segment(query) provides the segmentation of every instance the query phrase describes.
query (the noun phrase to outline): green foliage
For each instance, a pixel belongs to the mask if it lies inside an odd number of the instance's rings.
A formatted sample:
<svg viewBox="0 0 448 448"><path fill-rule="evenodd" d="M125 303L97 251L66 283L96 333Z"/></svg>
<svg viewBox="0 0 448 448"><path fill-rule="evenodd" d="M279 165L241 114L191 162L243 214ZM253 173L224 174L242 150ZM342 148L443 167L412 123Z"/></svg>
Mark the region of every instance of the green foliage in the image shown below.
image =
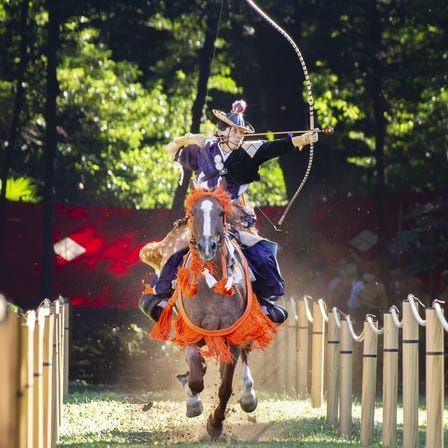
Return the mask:
<svg viewBox="0 0 448 448"><path fill-rule="evenodd" d="M446 18L446 11L442 11L436 2L426 7L416 4L410 9L403 9L400 3L388 2L358 3L349 5L345 2L335 1L330 5L324 4L322 10L316 11L315 28L307 24L307 36L317 50L317 68L312 73L315 102L318 120L322 127L330 125L335 127L336 133L331 143L332 157L342 158L356 169L357 182L352 186L359 193L361 188L370 193L376 182L378 171L382 166L377 166L378 156L383 161L387 188L392 191L413 191L436 190L444 187L447 181L447 158L442 149L446 144L444 135L447 125L446 102L447 52L443 40L443 22ZM384 138L381 119L385 120ZM327 43L321 46L322 38ZM438 10L439 18L433 13Z"/></svg>
<svg viewBox="0 0 448 448"><path fill-rule="evenodd" d="M317 66L320 67L319 71L313 75L313 84L315 84L315 93L316 97L314 105L319 118L319 122L323 128L330 127L338 127L341 123L350 128L356 129L361 120L365 118L365 112L362 111L357 103L357 96L360 92L353 89L349 90L345 88L338 75L331 72L330 68L325 68L324 61L318 61Z"/></svg>
<svg viewBox="0 0 448 448"><path fill-rule="evenodd" d="M160 74L172 73L165 80L154 78L144 86L138 81L142 74L136 65L128 61L115 61L95 28L87 26L89 22L84 18L81 23L73 21L66 24L66 44L65 57L58 72L61 91L59 106L66 125L64 130L68 137L61 146L62 162L70 170L62 173L57 183L65 201L130 206L137 208L151 208L170 207L180 173L163 147L172 138L189 131L191 120L191 110L195 94L196 72L187 73L175 63L175 58L159 59L153 69ZM172 56L180 50L183 58L194 58L200 48L202 36L199 27L194 35L178 22L167 19L157 14L148 21L155 29L172 32L172 39L166 49ZM223 90L236 91L235 83L231 81L229 68L224 74L220 70L222 63L217 65L218 74L209 81ZM206 132L211 127L208 122L203 124ZM192 45L180 45L187 40L192 41ZM186 20L194 22L194 16L189 16Z"/></svg>
<svg viewBox="0 0 448 448"><path fill-rule="evenodd" d="M56 164L56 200L65 202L151 208L170 207L180 173L162 147L171 139L190 130L202 50L209 18L219 14L219 5L212 1L175 2L134 0L110 3L82 1L61 3L61 47L59 53L59 143ZM322 137L318 147L325 156L325 163L315 165L312 176L339 190L354 190L358 193L371 193L377 182L376 144L381 141L374 104L377 98L384 99L385 113L384 159L387 187L393 191L438 189L446 186L447 170L445 131L447 127L447 52L443 25L447 12L436 2L416 2L408 9L395 2L352 3L336 0L330 4L300 3L300 18L296 4L268 1L265 6L269 13L282 18L286 29L300 31L297 41L303 50L311 76L318 127L335 127L337 133L330 138ZM291 73L297 69L287 59L290 49L284 41L275 41L275 32L266 32L245 4L223 8L208 87L207 105L226 107L237 95L247 96L258 126L284 120L282 105L289 100L279 97L292 89L272 73ZM45 59L47 10L43 2L29 2L27 26L23 29L20 24L22 1L12 0L0 5L0 134L4 143L10 134L20 43L25 39L27 54L25 93L10 170L12 177L30 177L42 186L42 159L45 149ZM284 204L284 180L276 161L262 169L263 183L250 187L257 204ZM200 131L208 136L214 132L214 126L205 118ZM341 184L341 170L347 174Z"/></svg>
<svg viewBox="0 0 448 448"><path fill-rule="evenodd" d="M273 159L264 164L263 165L260 170L261 181L252 183L249 188L248 192L253 202L258 206L263 206L267 205L272 206L283 206L287 204L286 189L283 174L277 159Z"/></svg>
<svg viewBox="0 0 448 448"><path fill-rule="evenodd" d="M434 272L442 268L446 268L448 248L448 203L441 198L432 203L424 203L416 204L404 218L407 228L399 233L393 242L398 253L402 254L407 261L409 273L414 275L420 272Z"/></svg>
<svg viewBox="0 0 448 448"><path fill-rule="evenodd" d="M11 82L6 80L0 80L0 113L0 129L6 130L8 125L11 118L11 105L13 101L13 86Z"/></svg>
<svg viewBox="0 0 448 448"><path fill-rule="evenodd" d="M98 32L90 27L79 32L69 31L77 45L73 57L67 57L58 72L61 90L59 105L62 115L66 117L68 139L60 148L65 160L73 160L72 175L65 173L58 183L71 183L61 190L72 195L71 202L85 195L92 201L148 208L168 207L175 188L175 170L160 170L161 166L167 165L168 157L160 143L166 137L166 129L172 126L166 97L160 82L146 89L138 82L139 71L135 65L126 61L116 62L111 59L111 53L98 40Z"/></svg>
<svg viewBox="0 0 448 448"><path fill-rule="evenodd" d="M397 79L387 82L387 88L395 91L396 100L390 102L390 111L388 115L389 155L388 162L388 177L390 185L396 190L404 190L412 186L413 191L436 190L446 184L446 169L447 161L446 154L441 150L446 144L445 130L448 125L446 110L448 95L446 88L446 65L443 61L448 55L446 48L442 50L440 46L444 39L442 29L427 22L430 18L422 17L420 21L410 17L409 26L396 29L389 37L395 46L394 51L396 57L393 64L396 68ZM427 69L428 64L432 66L431 70Z"/></svg>
<svg viewBox="0 0 448 448"><path fill-rule="evenodd" d="M23 177L18 178L8 178L6 185L6 199L13 201L27 202L36 203L42 199L37 195L37 188L31 179ZM1 187L1 179L0 181L0 189Z"/></svg>

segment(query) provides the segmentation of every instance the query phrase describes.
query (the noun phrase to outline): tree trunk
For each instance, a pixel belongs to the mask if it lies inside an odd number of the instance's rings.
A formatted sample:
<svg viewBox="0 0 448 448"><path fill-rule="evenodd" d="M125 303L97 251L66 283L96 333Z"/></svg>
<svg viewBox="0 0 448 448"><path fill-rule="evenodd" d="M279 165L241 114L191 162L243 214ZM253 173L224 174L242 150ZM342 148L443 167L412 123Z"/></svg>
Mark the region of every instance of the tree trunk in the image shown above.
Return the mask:
<svg viewBox="0 0 448 448"><path fill-rule="evenodd" d="M1 173L1 191L0 195L2 200L4 200L6 196L6 187L11 157L14 150L17 134L18 127L23 101L24 91L23 84L28 58L28 51L27 53L28 43L27 21L28 15L28 2L22 2L22 5L20 21L20 28L22 31L19 53L19 63L17 68L16 81L16 93L8 141L8 145L5 150L5 158Z"/></svg>
<svg viewBox="0 0 448 448"><path fill-rule="evenodd" d="M383 94L383 74L381 61L377 60L376 55L380 53L381 44L382 44L380 15L378 8L377 0L371 0L370 4L371 8L371 34L373 46L373 61L371 73L370 87L373 100L373 116L375 128L375 156L377 176L377 183L375 192L377 201L378 225L378 257L381 281L386 285L390 283L388 280L388 245L389 237L387 213L388 207L388 199L387 182L385 170L385 146L386 124L385 116L386 108L386 103Z"/></svg>
<svg viewBox="0 0 448 448"><path fill-rule="evenodd" d="M28 40L29 36L28 31L28 2L24 1L21 6L20 27L22 32L19 51L19 63L17 67L16 80L16 91L13 111L9 133L8 145L5 149L5 156L1 172L0 210L0 239L2 242L4 237L6 239L4 221L6 218L5 207L7 183L11 159L15 150L21 112L23 103L24 91L23 87L24 83L25 73L28 61Z"/></svg>
<svg viewBox="0 0 448 448"><path fill-rule="evenodd" d="M199 68L199 74L196 98L192 108L192 123L190 128L190 132L195 134L200 132L200 127L202 115L203 107L207 100L207 88L208 82L211 72L211 64L213 56L215 35L218 24L218 19L214 16L208 16L206 30L204 45L200 51ZM188 185L192 174L191 171L185 171L183 182L177 189L173 201L173 209L183 209Z"/></svg>
<svg viewBox="0 0 448 448"><path fill-rule="evenodd" d="M57 78L57 54L59 46L59 20L57 4L57 0L47 0L47 8L49 15L48 21L47 50L47 94L45 114L46 124L46 146L44 154L44 178L43 201L42 264L40 288L40 298L50 298L52 292L52 288L54 257L53 240L54 218L54 168L57 146L57 119L56 102L59 88Z"/></svg>

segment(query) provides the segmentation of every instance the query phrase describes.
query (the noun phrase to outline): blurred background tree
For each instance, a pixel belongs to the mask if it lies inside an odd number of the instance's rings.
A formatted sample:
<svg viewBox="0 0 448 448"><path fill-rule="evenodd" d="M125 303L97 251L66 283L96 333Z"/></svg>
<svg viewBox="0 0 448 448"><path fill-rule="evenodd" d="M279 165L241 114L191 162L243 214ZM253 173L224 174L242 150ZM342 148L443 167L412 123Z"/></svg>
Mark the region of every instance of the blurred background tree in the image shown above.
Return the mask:
<svg viewBox="0 0 448 448"><path fill-rule="evenodd" d="M153 208L180 207L186 188L177 186L180 173L162 147L174 137L190 131L211 135L215 129L207 111L213 106L228 110L235 99L243 96L248 102L247 118L260 132L307 128L308 110L302 70L290 45L243 2L235 0L179 1L151 0L101 1L93 0L28 1L14 0L0 3L0 160L3 203L10 179L25 178L37 188L33 196L64 203ZM373 194L378 198L379 251L386 258L387 245L392 237L387 214L387 200L390 193L408 191L418 192L443 190L448 186L447 41L448 9L438 0L376 0L316 2L310 0L284 1L265 0L260 5L298 41L311 75L317 127L335 126L336 132L332 137L321 136L316 149L310 182L291 211L289 226L302 229L294 238L298 252L308 251L311 201ZM251 187L250 194L256 205L284 205L302 179L309 154L307 150L290 154L263 167L263 182ZM52 47L55 56L56 80L52 89L56 99L54 124L49 119L47 70ZM54 127L57 149L50 158L49 127ZM53 28L58 38L51 37L50 17L55 19Z"/></svg>
<svg viewBox="0 0 448 448"><path fill-rule="evenodd" d="M229 108L234 98L244 95L249 105L247 115L257 128L265 131L307 127L308 119L301 69L289 45L242 2L231 1L183 2L146 1L106 2L65 0L59 3L61 45L58 51L58 150L56 156L55 200L71 203L118 205L147 208L170 207L176 188L179 174L163 150L163 145L173 137L191 130L193 106L197 93L201 55L207 31L217 36L207 86L206 107ZM294 3L265 1L262 6L287 29L300 45L311 73L318 127L336 127L335 137L320 137L313 174L318 196L331 197L373 192L378 186L391 191L418 191L440 189L447 185L446 128L446 12L438 2L385 2L379 1L353 4L337 1L322 6L304 0ZM0 37L2 57L0 64L0 94L2 150L0 160L4 170L6 162L9 176L29 176L39 188L42 184L42 157L45 150L44 80L47 10L43 1L29 3L24 14L23 1L12 0L0 6ZM266 188L260 185L253 189L257 204L283 204L297 184L305 156L296 154L281 161L281 171L274 165L266 169ZM11 131L14 101L18 94L17 81L20 77L23 90L15 132ZM204 118L200 125L203 133L213 132L213 125ZM13 155L6 161L5 154L14 133L14 148L9 147ZM210 24L216 24L217 29L206 30Z"/></svg>

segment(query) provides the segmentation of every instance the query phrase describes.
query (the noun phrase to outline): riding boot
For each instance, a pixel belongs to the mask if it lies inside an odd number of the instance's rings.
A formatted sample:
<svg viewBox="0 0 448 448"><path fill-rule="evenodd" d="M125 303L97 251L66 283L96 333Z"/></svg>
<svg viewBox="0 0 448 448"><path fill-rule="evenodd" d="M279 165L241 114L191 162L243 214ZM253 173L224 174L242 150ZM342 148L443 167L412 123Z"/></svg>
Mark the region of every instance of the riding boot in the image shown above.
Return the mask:
<svg viewBox="0 0 448 448"><path fill-rule="evenodd" d="M139 301L139 309L148 317L156 321L157 323L163 310L167 303L164 299L168 299L172 296L173 292L172 290L164 293L154 294L146 294L141 297Z"/></svg>
<svg viewBox="0 0 448 448"><path fill-rule="evenodd" d="M281 323L285 322L288 317L288 312L286 308L280 305L275 305L271 302L279 299L279 297L271 297L268 299L259 298L258 300L263 311L274 323L282 324Z"/></svg>

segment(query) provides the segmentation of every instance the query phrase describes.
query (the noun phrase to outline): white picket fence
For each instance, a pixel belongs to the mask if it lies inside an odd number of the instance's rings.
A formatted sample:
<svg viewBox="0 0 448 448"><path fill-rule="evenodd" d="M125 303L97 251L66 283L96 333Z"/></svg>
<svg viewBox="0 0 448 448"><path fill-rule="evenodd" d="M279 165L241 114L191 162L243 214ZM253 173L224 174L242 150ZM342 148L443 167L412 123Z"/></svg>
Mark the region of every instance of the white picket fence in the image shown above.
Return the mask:
<svg viewBox="0 0 448 448"><path fill-rule="evenodd" d="M410 293L402 303L401 311L395 306L378 318L366 314L361 333L356 335L352 318L335 308L328 310L324 299L314 300L309 296L291 300L289 323L283 327L269 351L255 357L254 377L257 384L266 386L271 390L274 383L285 392L294 394L299 398L310 399L313 407L326 406L327 422L331 425L338 425L341 438L352 437L354 382L361 383L361 402L360 445L371 445L374 441L374 416L377 397L377 380L382 382L382 443L387 446L397 446L398 427L397 423L399 390L402 396L402 446L408 448L421 446L419 439L419 406L424 401L426 409L426 421L420 423L426 426L426 448L439 448L444 446L444 356L444 332L448 332L448 324L444 316L443 303L435 300L431 307L425 307ZM419 375L425 373L425 397L419 396ZM419 365L421 359L425 359L425 365ZM426 352L419 356L420 349Z"/></svg>
<svg viewBox="0 0 448 448"><path fill-rule="evenodd" d="M0 383L1 387L0 412L0 447L15 448L54 448L58 441L62 412L63 397L68 389L69 304L64 299L44 300L36 309L27 311L22 315L0 295Z"/></svg>

